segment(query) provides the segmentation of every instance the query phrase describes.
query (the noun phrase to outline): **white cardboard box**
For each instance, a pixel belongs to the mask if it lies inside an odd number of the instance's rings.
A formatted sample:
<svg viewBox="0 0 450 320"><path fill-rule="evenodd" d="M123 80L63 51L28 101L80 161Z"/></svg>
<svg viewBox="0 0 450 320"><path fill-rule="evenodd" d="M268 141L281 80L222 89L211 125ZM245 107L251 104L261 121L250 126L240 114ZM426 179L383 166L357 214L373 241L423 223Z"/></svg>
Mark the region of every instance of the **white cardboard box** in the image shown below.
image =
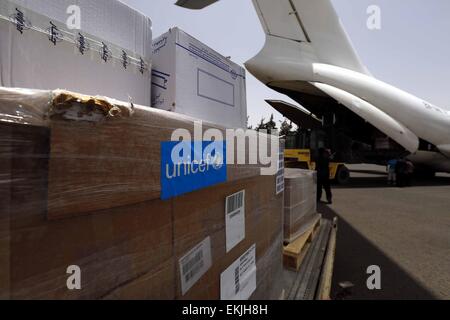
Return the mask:
<svg viewBox="0 0 450 320"><path fill-rule="evenodd" d="M131 97L134 103L150 106L151 99L151 84L152 32L150 19L117 0L0 0L0 85L7 87L20 87L38 89L65 89L92 95L102 95L126 101ZM80 29L71 29L77 20L81 22ZM79 6L79 12L74 11L73 5ZM71 24L67 24L68 19Z"/></svg>
<svg viewBox="0 0 450 320"><path fill-rule="evenodd" d="M174 28L165 34L157 38L153 42L152 98L152 106L156 108L176 112L190 116L229 128L242 128L246 126L247 119L245 69L239 66L181 30Z"/></svg>

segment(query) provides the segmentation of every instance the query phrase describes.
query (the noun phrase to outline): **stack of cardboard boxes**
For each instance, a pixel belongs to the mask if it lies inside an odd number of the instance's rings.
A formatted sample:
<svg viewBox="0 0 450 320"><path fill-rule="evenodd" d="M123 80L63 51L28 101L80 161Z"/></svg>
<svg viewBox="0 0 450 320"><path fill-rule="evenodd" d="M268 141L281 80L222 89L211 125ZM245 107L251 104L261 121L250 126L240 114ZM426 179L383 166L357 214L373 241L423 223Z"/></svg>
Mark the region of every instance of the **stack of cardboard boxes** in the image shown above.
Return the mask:
<svg viewBox="0 0 450 320"><path fill-rule="evenodd" d="M59 88L94 95L102 95L126 101L131 98L135 104L150 105L151 97L152 31L152 24L150 19L119 1L103 0L1 0L0 6L0 86L52 90Z"/></svg>
<svg viewBox="0 0 450 320"><path fill-rule="evenodd" d="M286 243L290 243L304 233L310 225L317 217L317 177L316 172L312 171L297 169L289 169L285 169L285 192L284 215L284 240Z"/></svg>
<svg viewBox="0 0 450 320"><path fill-rule="evenodd" d="M273 175L262 176L260 165L235 165L228 161L184 165L169 162L175 150L172 134L178 130L190 135L194 142L208 143L215 139L202 137L206 130L212 129L226 137L225 128L243 128L246 124L245 70L176 28L152 43L151 20L118 1L62 0L7 0L0 3L0 188L0 299L278 299L281 292L279 277L282 271L283 207L282 179ZM55 88L61 88L86 94L106 96L128 102L67 92ZM198 136L196 118L206 120ZM154 87L153 106L163 110L138 105L151 106L151 81ZM153 50L158 60L151 77ZM236 149L234 144L225 146L225 150ZM32 89L9 89L5 87L23 87ZM251 153L247 142L246 154Z"/></svg>
<svg viewBox="0 0 450 320"><path fill-rule="evenodd" d="M161 141L170 141L173 128L185 128L192 133L195 122L190 118L154 109L98 99L92 99L68 93L9 89L0 89L1 170L1 193L8 196L2 198L0 251L4 281L0 282L0 296L8 298L105 299L260 299L279 298L280 291L275 280L282 270L282 220L283 194L276 195L276 176L261 176L257 167L228 165L228 179L222 183L164 201L160 200L161 190ZM66 273L69 266L78 266L81 271L81 290L69 290L66 283L71 275Z"/></svg>

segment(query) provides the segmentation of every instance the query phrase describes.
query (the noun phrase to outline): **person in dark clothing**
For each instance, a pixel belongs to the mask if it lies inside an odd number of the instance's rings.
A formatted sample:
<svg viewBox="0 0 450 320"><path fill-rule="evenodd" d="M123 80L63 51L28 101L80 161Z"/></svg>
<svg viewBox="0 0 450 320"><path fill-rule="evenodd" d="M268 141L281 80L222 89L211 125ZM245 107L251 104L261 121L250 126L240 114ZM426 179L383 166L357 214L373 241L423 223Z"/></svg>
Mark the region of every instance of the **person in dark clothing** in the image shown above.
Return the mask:
<svg viewBox="0 0 450 320"><path fill-rule="evenodd" d="M407 183L407 164L405 160L404 159L400 159L397 163L396 168L397 182L397 186L401 188L405 187Z"/></svg>
<svg viewBox="0 0 450 320"><path fill-rule="evenodd" d="M330 181L330 157L331 155L329 151L323 148L319 149L319 155L316 162L317 180L317 202L320 202L322 197L322 189L325 189L326 194L328 203L332 205L332 195Z"/></svg>
<svg viewBox="0 0 450 320"><path fill-rule="evenodd" d="M412 179L414 172L414 166L412 162L408 160L406 160L406 172L405 177L406 175L405 183L407 187L411 187L412 185Z"/></svg>

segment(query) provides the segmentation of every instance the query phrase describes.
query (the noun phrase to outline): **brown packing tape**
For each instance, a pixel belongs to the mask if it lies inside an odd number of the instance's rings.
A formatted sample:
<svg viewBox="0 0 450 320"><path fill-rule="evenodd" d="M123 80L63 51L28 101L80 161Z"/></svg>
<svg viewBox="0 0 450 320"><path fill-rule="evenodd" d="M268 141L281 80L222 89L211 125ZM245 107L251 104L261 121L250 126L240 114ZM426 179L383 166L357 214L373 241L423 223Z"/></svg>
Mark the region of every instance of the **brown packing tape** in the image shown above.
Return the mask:
<svg viewBox="0 0 450 320"><path fill-rule="evenodd" d="M115 105L113 101L103 97L95 97L59 90L54 92L54 96L48 114L49 118L54 118L58 116L66 117L75 104L79 106L78 113L73 115L79 119L77 120L88 119L97 113L105 118L131 117L134 111L134 106L131 102L129 106L118 103ZM76 121L76 118L72 119Z"/></svg>

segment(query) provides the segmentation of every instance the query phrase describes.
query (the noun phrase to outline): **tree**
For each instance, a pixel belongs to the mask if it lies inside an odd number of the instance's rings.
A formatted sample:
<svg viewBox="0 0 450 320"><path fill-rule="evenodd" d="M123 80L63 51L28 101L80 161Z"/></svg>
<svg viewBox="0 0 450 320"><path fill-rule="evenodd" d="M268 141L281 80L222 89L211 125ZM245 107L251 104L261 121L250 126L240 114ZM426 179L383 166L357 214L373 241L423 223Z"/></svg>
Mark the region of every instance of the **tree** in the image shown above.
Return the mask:
<svg viewBox="0 0 450 320"><path fill-rule="evenodd" d="M260 123L257 128L257 131L264 130L265 130L269 133L273 132L273 131L277 130L276 123L275 123L273 114L272 114L269 121L265 122L265 118L262 118Z"/></svg>
<svg viewBox="0 0 450 320"><path fill-rule="evenodd" d="M277 129L276 123L274 121L274 115L272 114L270 118L269 122L266 123L266 128L269 133L273 132L271 131L276 131Z"/></svg>
<svg viewBox="0 0 450 320"><path fill-rule="evenodd" d="M255 131L260 131L264 130L269 134L275 133L277 131L277 127L275 122L274 119L274 115L272 114L269 121L267 122L265 122L265 118L262 118L260 124L256 127Z"/></svg>
<svg viewBox="0 0 450 320"><path fill-rule="evenodd" d="M267 128L267 127L264 121L265 121L265 118L262 118L260 122L256 128L256 131L266 130Z"/></svg>

